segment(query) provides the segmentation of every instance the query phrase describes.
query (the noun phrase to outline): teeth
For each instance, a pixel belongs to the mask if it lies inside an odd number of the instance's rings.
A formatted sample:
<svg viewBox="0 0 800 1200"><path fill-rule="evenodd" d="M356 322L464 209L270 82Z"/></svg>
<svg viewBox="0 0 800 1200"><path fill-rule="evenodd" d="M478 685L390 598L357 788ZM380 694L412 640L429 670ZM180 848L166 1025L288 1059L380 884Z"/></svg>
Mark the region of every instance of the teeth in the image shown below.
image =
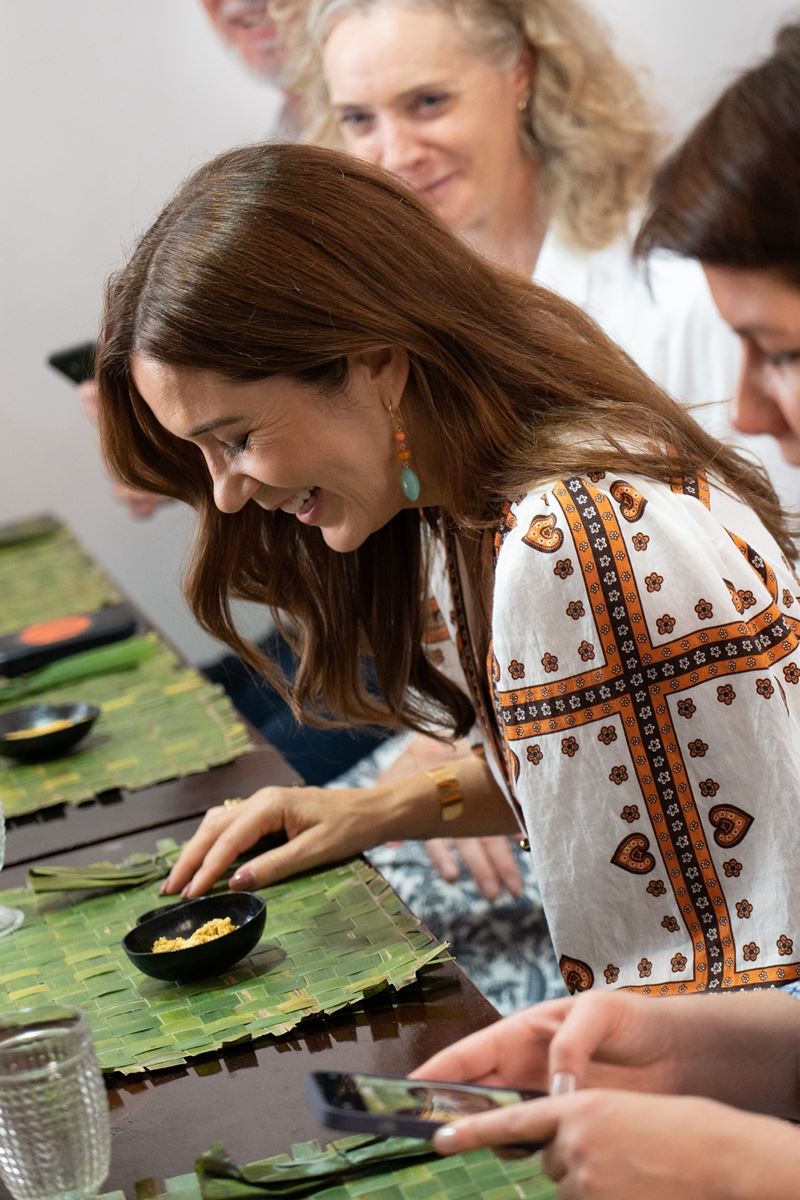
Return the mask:
<svg viewBox="0 0 800 1200"><path fill-rule="evenodd" d="M288 500L281 505L281 510L294 516L311 497L313 489L306 488L299 491Z"/></svg>

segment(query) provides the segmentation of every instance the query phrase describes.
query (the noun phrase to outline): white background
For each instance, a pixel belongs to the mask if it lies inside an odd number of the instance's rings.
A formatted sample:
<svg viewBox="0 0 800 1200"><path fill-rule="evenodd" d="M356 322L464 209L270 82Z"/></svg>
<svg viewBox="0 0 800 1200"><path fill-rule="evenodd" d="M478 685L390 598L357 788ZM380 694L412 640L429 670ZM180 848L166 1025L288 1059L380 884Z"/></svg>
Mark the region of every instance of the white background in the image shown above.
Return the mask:
<svg viewBox="0 0 800 1200"><path fill-rule="evenodd" d="M196 0L0 0L0 216L0 522L49 509L64 517L123 586L192 659L205 659L213 648L186 611L177 583L188 538L190 516L173 505L148 522L135 522L111 500L89 426L68 383L43 364L48 352L95 336L103 281L180 180L197 164L230 145L255 140L271 130L278 104L274 92L247 76L216 41ZM623 53L647 67L655 93L677 130L689 123L741 67L769 48L772 35L783 19L800 16L800 8L775 0L607 0L596 0Z"/></svg>

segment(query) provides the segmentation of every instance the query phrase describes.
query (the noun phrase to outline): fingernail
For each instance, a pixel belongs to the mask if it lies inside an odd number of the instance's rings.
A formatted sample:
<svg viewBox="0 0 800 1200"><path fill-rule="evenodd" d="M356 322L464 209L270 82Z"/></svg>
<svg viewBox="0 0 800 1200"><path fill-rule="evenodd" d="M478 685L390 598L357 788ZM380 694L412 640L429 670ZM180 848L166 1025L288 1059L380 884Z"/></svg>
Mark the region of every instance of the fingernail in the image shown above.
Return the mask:
<svg viewBox="0 0 800 1200"><path fill-rule="evenodd" d="M498 899L500 895L500 890L494 885L488 885L483 888L483 893L486 900L492 903Z"/></svg>
<svg viewBox="0 0 800 1200"><path fill-rule="evenodd" d="M169 884L169 880L165 880L159 888L158 894L163 895L167 893L168 888Z"/></svg>
<svg viewBox="0 0 800 1200"><path fill-rule="evenodd" d="M256 885L256 880L251 870L244 868L237 871L232 877L229 885L232 890L253 890Z"/></svg>
<svg viewBox="0 0 800 1200"><path fill-rule="evenodd" d="M457 1150L457 1130L451 1126L445 1126L436 1132L433 1139L433 1145L437 1152L444 1154L452 1153Z"/></svg>
<svg viewBox="0 0 800 1200"><path fill-rule="evenodd" d="M189 892L191 887L191 881L181 890L180 894L182 898L187 898Z"/></svg>
<svg viewBox="0 0 800 1200"><path fill-rule="evenodd" d="M571 1072L559 1071L554 1074L551 1084L550 1093L553 1096L561 1095L571 1093L576 1090L576 1078Z"/></svg>

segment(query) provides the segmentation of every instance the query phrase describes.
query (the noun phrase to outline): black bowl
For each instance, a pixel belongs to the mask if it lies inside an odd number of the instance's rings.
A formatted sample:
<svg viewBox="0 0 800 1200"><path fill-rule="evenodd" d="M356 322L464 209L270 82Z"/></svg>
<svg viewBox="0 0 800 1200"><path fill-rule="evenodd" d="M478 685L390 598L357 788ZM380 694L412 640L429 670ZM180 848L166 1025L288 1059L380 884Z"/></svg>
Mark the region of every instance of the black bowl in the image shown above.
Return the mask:
<svg viewBox="0 0 800 1200"><path fill-rule="evenodd" d="M222 973L248 954L257 944L263 932L266 918L266 902L257 894L246 892L227 892L198 898L146 913L137 925L127 933L121 943L131 962L142 972L157 979L183 983ZM188 937L210 919L228 917L238 927L232 932L197 946L173 951L153 952L152 947L157 938Z"/></svg>
<svg viewBox="0 0 800 1200"><path fill-rule="evenodd" d="M100 714L100 709L85 703L54 705L42 703L31 706L10 710L0 715L0 754L24 761L37 761L55 757L69 750L85 737ZM69 722L49 732L38 732L57 722ZM25 732L25 736L8 736Z"/></svg>

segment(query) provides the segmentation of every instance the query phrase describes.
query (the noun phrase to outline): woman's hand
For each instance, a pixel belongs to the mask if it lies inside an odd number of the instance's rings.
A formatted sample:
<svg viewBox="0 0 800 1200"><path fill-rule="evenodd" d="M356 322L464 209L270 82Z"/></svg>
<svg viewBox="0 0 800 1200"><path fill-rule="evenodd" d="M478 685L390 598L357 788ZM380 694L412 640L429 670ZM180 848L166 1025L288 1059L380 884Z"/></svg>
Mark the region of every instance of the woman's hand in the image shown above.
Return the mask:
<svg viewBox="0 0 800 1200"><path fill-rule="evenodd" d="M484 898L490 902L496 901L506 892L513 896L520 896L524 887L521 873L515 856L511 839L504 837L433 839L424 843L426 851L433 867L444 881L454 883L458 880L463 864L471 875Z"/></svg>
<svg viewBox="0 0 800 1200"><path fill-rule="evenodd" d="M605 995L596 993L540 1003L469 1036L435 1055L413 1073L413 1077L548 1092L557 1078L569 1077L577 1087L607 1087L654 1091L673 1091L676 1083L676 1033L669 1018L673 1013L668 1001L648 999L618 992ZM682 996L679 1003L686 1004L691 998Z"/></svg>
<svg viewBox="0 0 800 1200"><path fill-rule="evenodd" d="M796 1191L800 1168L800 1139L793 1127L777 1119L751 1115L707 1099L635 1095L616 1091L590 1090L536 1100L460 1120L436 1133L434 1147L446 1155L479 1147L525 1142L547 1142L541 1161L546 1174L557 1183L560 1200L704 1200L762 1200L767 1195L791 1195Z"/></svg>
<svg viewBox="0 0 800 1200"><path fill-rule="evenodd" d="M146 519L150 517L164 505L170 502L169 498L138 490L115 482L112 490L116 500L127 508L130 515L138 519ZM77 389L81 404L87 417L96 424L98 419L99 391L96 381L92 379L81 382Z"/></svg>
<svg viewBox="0 0 800 1200"><path fill-rule="evenodd" d="M247 801L210 808L195 834L186 844L161 891L165 893L179 892L188 898L206 893L231 865L265 835L285 832L289 841L249 861L232 877L231 888L245 890L274 883L292 874L355 855L382 840L382 810L391 810L390 795L383 789L340 789L266 787L253 794Z"/></svg>
<svg viewBox="0 0 800 1200"><path fill-rule="evenodd" d="M793 997L774 991L650 998L619 992L589 992L581 996L538 1004L474 1034L435 1055L414 1072L414 1077L543 1091L561 1091L566 1083L579 1088L602 1088L699 1095L755 1111L798 1119L800 1115L800 1007Z"/></svg>

